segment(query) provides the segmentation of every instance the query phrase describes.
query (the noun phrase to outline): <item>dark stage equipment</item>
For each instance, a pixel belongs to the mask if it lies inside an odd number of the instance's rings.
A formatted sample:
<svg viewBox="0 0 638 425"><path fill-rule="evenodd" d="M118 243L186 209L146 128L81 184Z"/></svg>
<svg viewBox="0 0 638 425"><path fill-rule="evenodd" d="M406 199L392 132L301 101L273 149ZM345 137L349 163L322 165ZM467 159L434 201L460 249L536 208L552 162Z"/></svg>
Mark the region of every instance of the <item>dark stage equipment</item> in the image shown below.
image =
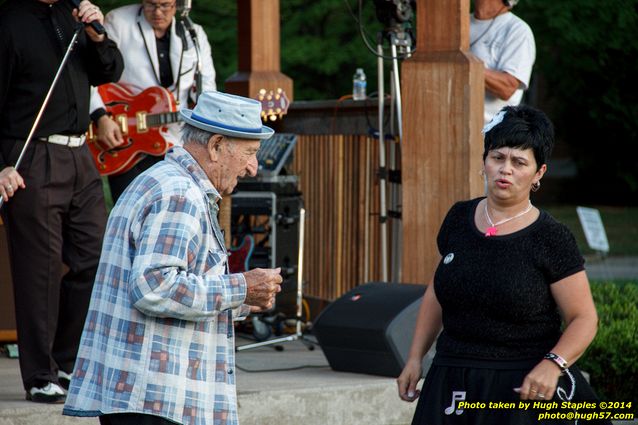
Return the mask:
<svg viewBox="0 0 638 425"><path fill-rule="evenodd" d="M417 314L427 286L421 285L373 282L356 287L326 307L314 323L313 330L324 353L333 370L396 377L401 373L406 361L413 335ZM424 357L423 368L424 374L428 367L434 354L429 353Z"/></svg>

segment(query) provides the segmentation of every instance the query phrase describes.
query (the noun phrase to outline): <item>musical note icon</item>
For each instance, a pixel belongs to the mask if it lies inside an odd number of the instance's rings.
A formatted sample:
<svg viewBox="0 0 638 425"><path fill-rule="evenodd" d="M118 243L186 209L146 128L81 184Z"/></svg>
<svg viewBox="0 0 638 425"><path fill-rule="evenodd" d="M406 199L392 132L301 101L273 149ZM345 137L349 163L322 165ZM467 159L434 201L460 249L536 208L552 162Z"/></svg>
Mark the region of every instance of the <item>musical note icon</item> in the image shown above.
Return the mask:
<svg viewBox="0 0 638 425"><path fill-rule="evenodd" d="M456 409L455 411L455 405L457 401L461 401L465 400L466 395L466 391L453 391L452 396L452 404L444 410L445 415L450 415L453 413L457 413L455 414L460 415L465 411L462 409Z"/></svg>

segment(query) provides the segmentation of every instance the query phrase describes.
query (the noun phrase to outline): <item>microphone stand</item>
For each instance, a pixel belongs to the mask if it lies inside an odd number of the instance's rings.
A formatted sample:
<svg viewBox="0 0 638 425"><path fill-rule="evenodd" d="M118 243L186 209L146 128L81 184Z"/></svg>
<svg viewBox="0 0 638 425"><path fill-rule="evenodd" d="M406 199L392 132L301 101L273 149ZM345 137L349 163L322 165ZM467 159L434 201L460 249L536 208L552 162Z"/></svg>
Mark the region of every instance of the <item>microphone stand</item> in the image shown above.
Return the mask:
<svg viewBox="0 0 638 425"><path fill-rule="evenodd" d="M301 208L299 219L299 243L298 256L297 279L295 329L295 333L285 336L264 341L236 346L235 351L237 352L285 342L297 341L298 340L304 343L310 351L314 349L313 342L307 339L302 328L303 316L303 267L304 245L305 208Z"/></svg>
<svg viewBox="0 0 638 425"><path fill-rule="evenodd" d="M397 152L400 156L401 143L403 142L401 89L400 84L398 60L399 56L397 46L405 52L403 57L410 57L412 43L410 34L405 32L399 25L393 24L377 34L378 103L379 149L379 188L380 206L381 272L383 281L388 281L388 220L392 218L392 233L390 267L390 282L401 282L401 239L400 222L401 218L400 191L397 186L401 184L400 175L396 170ZM387 37L390 46L392 65L390 99L390 112L391 134L395 134L394 128L396 115L396 123L398 130L398 143L392 143L389 147L390 165L386 167L386 138L384 126L384 114L385 98L384 57L383 43ZM387 206L387 182L392 183L390 187L390 207Z"/></svg>
<svg viewBox="0 0 638 425"><path fill-rule="evenodd" d="M48 91L37 115L14 167L17 171L28 147L39 124L45 109L48 104L51 95L58 81L74 47L75 47L80 31L83 30L84 26L80 24L76 29L71 40ZM4 198L0 198L0 210L4 203Z"/></svg>
<svg viewBox="0 0 638 425"><path fill-rule="evenodd" d="M195 103L201 94L202 90L202 75L201 68L202 68L199 42L197 37L197 33L194 27L194 23L193 22L188 15L188 11L186 9L182 14L181 18L181 22L183 26L187 29L192 40L195 48L197 60L197 64L195 74L196 96Z"/></svg>

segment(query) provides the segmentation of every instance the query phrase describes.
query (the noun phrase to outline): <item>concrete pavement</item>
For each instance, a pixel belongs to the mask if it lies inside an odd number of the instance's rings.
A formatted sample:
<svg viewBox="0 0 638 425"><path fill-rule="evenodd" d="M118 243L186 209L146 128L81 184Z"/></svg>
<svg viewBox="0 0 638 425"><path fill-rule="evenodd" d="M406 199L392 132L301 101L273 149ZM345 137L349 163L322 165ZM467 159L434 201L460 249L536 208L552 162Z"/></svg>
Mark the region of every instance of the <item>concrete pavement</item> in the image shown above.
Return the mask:
<svg viewBox="0 0 638 425"><path fill-rule="evenodd" d="M592 256L587 256L585 265L589 279L594 280L630 279L632 279L638 282L638 257L611 257L603 258Z"/></svg>
<svg viewBox="0 0 638 425"><path fill-rule="evenodd" d="M275 351L272 346L239 352L237 356L237 373L240 425L409 425L417 403L408 404L398 399L394 379L369 375L337 372L331 370L320 348L310 351L299 341L283 343L284 351ZM74 418L61 415L62 405L45 405L25 401L19 373L18 360L0 357L0 425L98 425L97 418ZM638 420L613 423L617 425L638 425Z"/></svg>
<svg viewBox="0 0 638 425"><path fill-rule="evenodd" d="M337 372L331 370L320 348L310 351L299 341L283 343L284 351L276 351L272 346L239 352L237 356L237 383L240 421L242 425L291 425L295 424L314 425L406 425L410 423L416 403L410 404L399 400L394 379L369 375ZM97 418L72 418L61 415L62 405L45 405L25 401L19 373L18 360L0 357L0 425L98 425Z"/></svg>

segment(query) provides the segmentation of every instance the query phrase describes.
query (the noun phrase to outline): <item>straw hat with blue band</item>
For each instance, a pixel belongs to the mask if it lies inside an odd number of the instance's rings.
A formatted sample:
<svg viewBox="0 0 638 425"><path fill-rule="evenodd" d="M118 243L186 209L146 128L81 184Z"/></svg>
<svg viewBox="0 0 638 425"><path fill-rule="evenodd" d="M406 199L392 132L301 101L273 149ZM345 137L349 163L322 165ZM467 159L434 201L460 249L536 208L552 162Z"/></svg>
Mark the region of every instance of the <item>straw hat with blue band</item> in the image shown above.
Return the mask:
<svg viewBox="0 0 638 425"><path fill-rule="evenodd" d="M202 130L231 137L247 139L266 139L274 135L274 130L262 124L261 115L261 103L253 99L219 92L202 92L194 109L181 109L180 114L185 122Z"/></svg>

